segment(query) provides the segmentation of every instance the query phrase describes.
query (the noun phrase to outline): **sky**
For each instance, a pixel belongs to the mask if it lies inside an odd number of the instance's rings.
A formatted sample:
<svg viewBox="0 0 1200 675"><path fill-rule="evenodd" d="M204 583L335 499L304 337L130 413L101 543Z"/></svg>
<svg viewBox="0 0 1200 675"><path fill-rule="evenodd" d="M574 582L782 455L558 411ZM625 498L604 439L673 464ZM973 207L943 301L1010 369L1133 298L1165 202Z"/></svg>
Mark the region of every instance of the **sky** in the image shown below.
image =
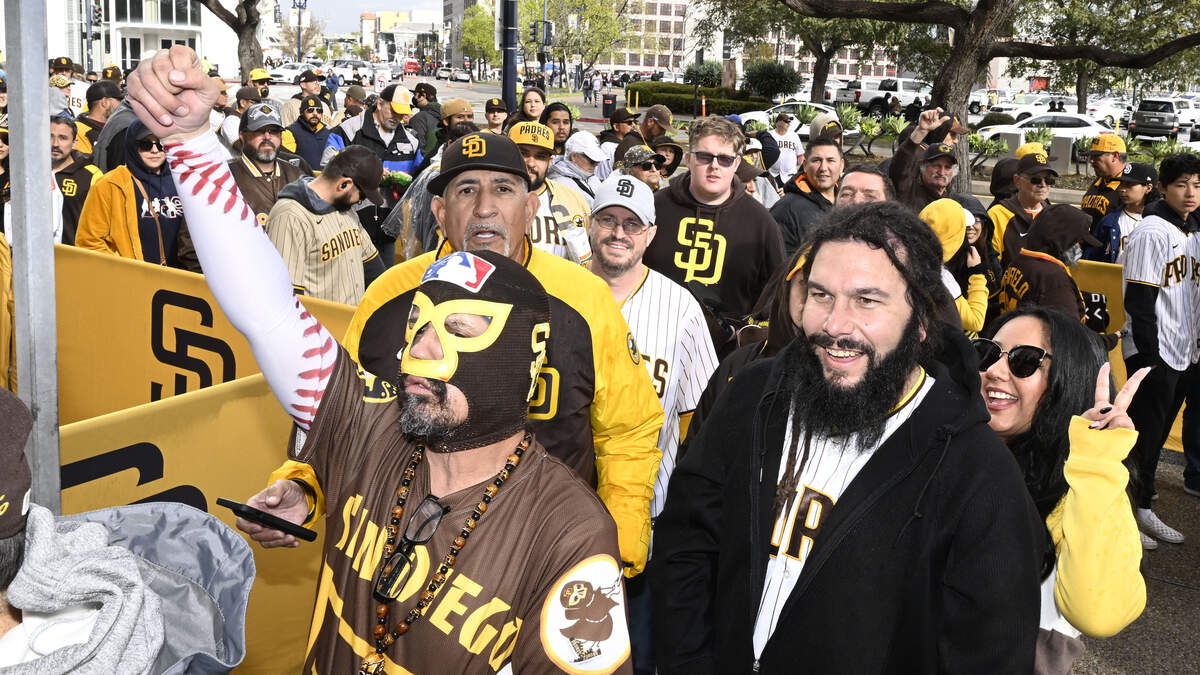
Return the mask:
<svg viewBox="0 0 1200 675"><path fill-rule="evenodd" d="M314 16L326 22L328 32L340 33L357 31L359 27L359 17L361 13L380 11L404 11L413 9L442 10L442 0L358 0L309 0L308 7ZM285 7L291 6L289 1L282 0L281 4Z"/></svg>

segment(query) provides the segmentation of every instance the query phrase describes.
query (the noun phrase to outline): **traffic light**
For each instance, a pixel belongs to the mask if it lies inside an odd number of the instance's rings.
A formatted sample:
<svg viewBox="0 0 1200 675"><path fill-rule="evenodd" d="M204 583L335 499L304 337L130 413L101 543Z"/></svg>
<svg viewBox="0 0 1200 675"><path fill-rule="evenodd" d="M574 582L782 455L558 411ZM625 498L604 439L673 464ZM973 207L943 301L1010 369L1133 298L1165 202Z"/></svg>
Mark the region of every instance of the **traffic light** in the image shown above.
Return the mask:
<svg viewBox="0 0 1200 675"><path fill-rule="evenodd" d="M530 40L534 42L538 42L538 23L539 22L535 21L530 23Z"/></svg>
<svg viewBox="0 0 1200 675"><path fill-rule="evenodd" d="M97 0L92 6L92 24L97 25L103 22L103 3Z"/></svg>
<svg viewBox="0 0 1200 675"><path fill-rule="evenodd" d="M554 42L554 31L555 25L553 21L543 22L543 44L548 45L552 45Z"/></svg>

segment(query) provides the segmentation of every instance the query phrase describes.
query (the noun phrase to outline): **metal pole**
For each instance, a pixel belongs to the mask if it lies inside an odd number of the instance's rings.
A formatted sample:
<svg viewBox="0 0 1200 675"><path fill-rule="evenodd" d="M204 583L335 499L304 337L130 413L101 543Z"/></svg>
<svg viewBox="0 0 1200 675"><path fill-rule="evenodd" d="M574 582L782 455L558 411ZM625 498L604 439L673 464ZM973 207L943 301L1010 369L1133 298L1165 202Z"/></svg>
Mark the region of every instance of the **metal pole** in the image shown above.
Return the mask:
<svg viewBox="0 0 1200 675"><path fill-rule="evenodd" d="M93 14L93 0L86 0L85 4L86 24L86 29L84 42L85 44L85 72L93 70L92 61L93 63L93 42L92 38L93 32L93 26L92 22Z"/></svg>
<svg viewBox="0 0 1200 675"><path fill-rule="evenodd" d="M56 513L61 513L57 362L56 309L54 271L54 252L45 210L52 173L48 149L49 127L49 100L46 82L46 3L23 0L5 0L8 81L18 95L9 97L10 148L12 177L12 246L14 271L16 355L20 398L30 407L35 423L25 450L32 469L32 500Z"/></svg>
<svg viewBox="0 0 1200 675"><path fill-rule="evenodd" d="M516 110L516 84L517 78L516 53L518 42L517 24L518 10L517 0L502 0L503 42L502 73L502 96L506 106L510 110Z"/></svg>

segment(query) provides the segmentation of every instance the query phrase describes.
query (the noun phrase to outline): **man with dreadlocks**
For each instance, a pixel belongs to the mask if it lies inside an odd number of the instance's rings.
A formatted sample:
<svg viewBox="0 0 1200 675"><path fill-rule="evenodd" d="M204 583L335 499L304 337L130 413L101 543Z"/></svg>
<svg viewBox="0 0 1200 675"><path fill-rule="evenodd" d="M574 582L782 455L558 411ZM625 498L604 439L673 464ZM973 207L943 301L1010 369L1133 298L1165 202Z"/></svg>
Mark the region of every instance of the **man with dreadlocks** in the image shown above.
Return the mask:
<svg viewBox="0 0 1200 675"><path fill-rule="evenodd" d="M937 308L946 301L939 279L940 248L934 235L900 204L873 203L836 211L809 237L809 253L796 265L807 287L799 337L772 359L751 363L731 381L672 476L665 508L658 520L650 572L659 673L782 672L803 663L825 672L1032 672L1039 615L1039 574L1044 533L1012 455L989 429L969 347L961 332L939 321Z"/></svg>

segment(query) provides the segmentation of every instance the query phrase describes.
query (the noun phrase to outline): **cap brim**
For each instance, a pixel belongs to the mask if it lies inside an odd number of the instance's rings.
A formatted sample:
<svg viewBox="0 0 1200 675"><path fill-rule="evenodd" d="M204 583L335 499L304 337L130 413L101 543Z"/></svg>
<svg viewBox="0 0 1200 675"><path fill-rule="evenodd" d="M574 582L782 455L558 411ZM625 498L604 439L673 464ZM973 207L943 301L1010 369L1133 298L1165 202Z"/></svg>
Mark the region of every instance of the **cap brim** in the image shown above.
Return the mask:
<svg viewBox="0 0 1200 675"><path fill-rule="evenodd" d="M589 147L582 151L582 153L594 162L602 162L608 159L607 155L602 150L597 147Z"/></svg>
<svg viewBox="0 0 1200 675"><path fill-rule="evenodd" d="M412 114L412 110L410 105L400 102L391 101L389 103L393 111L397 114Z"/></svg>
<svg viewBox="0 0 1200 675"><path fill-rule="evenodd" d="M589 217L591 217L603 210L610 207L617 206L627 209L634 213L643 224L648 225L654 225L653 219L649 218L649 214L641 212L630 200L618 197L613 198L605 201L598 201L593 204Z"/></svg>
<svg viewBox="0 0 1200 675"><path fill-rule="evenodd" d="M365 198L369 200L377 206L382 206L385 202L383 196L378 187L372 188L365 188L359 185L359 188Z"/></svg>
<svg viewBox="0 0 1200 675"><path fill-rule="evenodd" d="M442 196L447 185L458 175L466 171L477 170L486 170L502 172L519 176L524 179L527 189L531 188L532 184L527 171L523 166L519 171L514 167L493 163L483 162L460 166L446 173L441 173L430 180L428 188L431 193L437 196Z"/></svg>

